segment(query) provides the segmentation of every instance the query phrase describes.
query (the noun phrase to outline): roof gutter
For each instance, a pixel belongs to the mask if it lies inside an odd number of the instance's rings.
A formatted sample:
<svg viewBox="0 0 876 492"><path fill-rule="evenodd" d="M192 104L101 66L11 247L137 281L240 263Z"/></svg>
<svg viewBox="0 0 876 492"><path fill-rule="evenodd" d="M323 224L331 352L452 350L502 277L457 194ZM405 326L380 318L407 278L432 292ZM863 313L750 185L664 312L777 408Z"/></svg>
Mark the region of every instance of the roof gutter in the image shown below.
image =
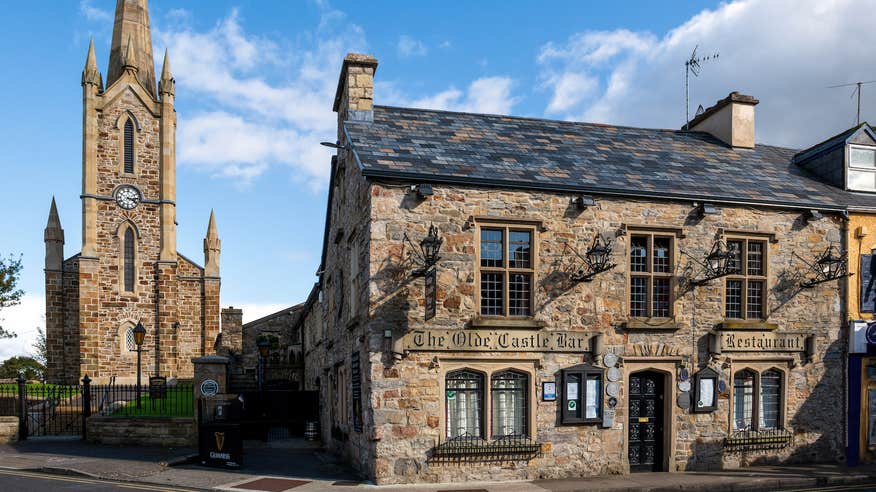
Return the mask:
<svg viewBox="0 0 876 492"><path fill-rule="evenodd" d="M787 202L768 202L736 198L719 197L640 191L635 192L596 187L575 186L513 181L499 181L483 178L475 178L434 175L370 169L362 169L363 175L368 178L385 179L390 179L436 183L486 187L493 188L507 188L567 193L586 193L624 197L692 201L698 202L707 201L729 205L741 205L800 210L808 210L815 209L832 212L846 212L846 207L818 203L806 204Z"/></svg>

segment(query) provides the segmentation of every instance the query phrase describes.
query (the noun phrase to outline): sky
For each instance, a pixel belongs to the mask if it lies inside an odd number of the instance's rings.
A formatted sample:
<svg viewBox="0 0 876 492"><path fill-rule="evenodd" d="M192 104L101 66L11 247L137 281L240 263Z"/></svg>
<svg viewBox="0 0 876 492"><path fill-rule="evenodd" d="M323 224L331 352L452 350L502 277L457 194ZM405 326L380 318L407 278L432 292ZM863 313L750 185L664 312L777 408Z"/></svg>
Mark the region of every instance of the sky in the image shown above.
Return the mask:
<svg viewBox="0 0 876 492"><path fill-rule="evenodd" d="M335 139L336 116L331 110L341 62L347 52L366 52L378 57L374 103L659 128L679 128L685 122L684 63L694 50L705 56L717 53L690 82L690 113L735 91L756 96L756 142L802 149L855 124L855 102L851 87L827 88L837 84L876 80L871 31L873 0L628 1L624 2L447 1L211 0L190 1L150 0L150 9L157 74L166 48L177 84L178 250L202 263L202 243L211 209L215 209L221 242L222 306L242 307L247 321L306 300L319 263L331 150L317 144ZM63 2L23 2L0 18L0 60L9 89L0 92L0 168L5 186L0 197L0 255L22 255L24 266L20 286L26 291L21 305L0 311L1 325L20 334L17 339L0 341L0 359L29 352L37 327L44 326L43 232L52 196L56 197L66 237L65 256L75 255L81 245L81 75L89 40L93 36L100 69L106 75L115 0L67 0ZM876 84L864 86L862 119L876 119Z"/></svg>

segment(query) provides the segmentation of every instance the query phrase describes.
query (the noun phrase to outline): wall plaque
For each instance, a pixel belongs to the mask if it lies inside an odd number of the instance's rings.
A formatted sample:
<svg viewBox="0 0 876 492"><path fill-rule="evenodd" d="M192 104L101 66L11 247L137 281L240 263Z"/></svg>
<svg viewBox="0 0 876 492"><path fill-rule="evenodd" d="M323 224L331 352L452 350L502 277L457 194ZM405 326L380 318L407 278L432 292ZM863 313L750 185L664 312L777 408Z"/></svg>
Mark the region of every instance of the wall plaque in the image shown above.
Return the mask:
<svg viewBox="0 0 876 492"><path fill-rule="evenodd" d="M748 331L728 331L719 333L722 350L726 352L751 351L794 352L802 352L806 350L806 341L807 335L803 333L780 333L769 331L754 332Z"/></svg>
<svg viewBox="0 0 876 492"><path fill-rule="evenodd" d="M555 352L591 352L590 338L594 337L592 333L572 331L518 330L498 330L466 329L464 330L417 330L405 334L401 341L403 350L412 351L504 351Z"/></svg>
<svg viewBox="0 0 876 492"><path fill-rule="evenodd" d="M211 379L206 379L202 381L200 387L200 391L202 396L209 397L215 396L219 390L219 385L215 380Z"/></svg>
<svg viewBox="0 0 876 492"><path fill-rule="evenodd" d="M437 294L437 276L435 268L431 268L425 275L425 320L427 321L434 318L436 312Z"/></svg>

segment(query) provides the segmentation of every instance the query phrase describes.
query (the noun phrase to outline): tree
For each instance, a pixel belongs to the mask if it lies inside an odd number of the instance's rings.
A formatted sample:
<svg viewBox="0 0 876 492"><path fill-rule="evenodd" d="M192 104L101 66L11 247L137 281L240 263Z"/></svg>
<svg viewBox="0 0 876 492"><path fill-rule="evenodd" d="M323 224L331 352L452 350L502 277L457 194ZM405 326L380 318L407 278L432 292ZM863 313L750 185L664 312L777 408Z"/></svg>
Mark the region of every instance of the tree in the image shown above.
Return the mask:
<svg viewBox="0 0 876 492"><path fill-rule="evenodd" d="M45 330L39 326L37 329L37 336L32 346L33 351L32 354L32 358L44 366L47 362L48 354L46 340Z"/></svg>
<svg viewBox="0 0 876 492"><path fill-rule="evenodd" d="M23 290L16 287L19 280L22 267L21 257L16 258L12 256L7 257L0 257L0 309L18 305L23 294ZM17 336L17 334L4 328L0 324L0 339L13 338Z"/></svg>
<svg viewBox="0 0 876 492"><path fill-rule="evenodd" d="M19 374L23 374L26 379L31 380L42 380L45 368L42 364L30 357L22 356L16 356L5 360L0 366L0 378L8 379L17 378Z"/></svg>

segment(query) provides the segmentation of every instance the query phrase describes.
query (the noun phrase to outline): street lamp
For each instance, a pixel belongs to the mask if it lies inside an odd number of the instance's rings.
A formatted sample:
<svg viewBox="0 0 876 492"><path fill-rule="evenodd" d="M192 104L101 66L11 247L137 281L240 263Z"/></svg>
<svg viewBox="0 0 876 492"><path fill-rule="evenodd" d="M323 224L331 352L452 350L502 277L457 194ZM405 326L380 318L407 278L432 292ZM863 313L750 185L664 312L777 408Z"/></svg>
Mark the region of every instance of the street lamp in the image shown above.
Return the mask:
<svg viewBox="0 0 876 492"><path fill-rule="evenodd" d="M141 322L139 321L133 330L133 334L137 355L137 386L136 390L137 402L137 408L141 408L141 363L142 345L145 339L146 331Z"/></svg>
<svg viewBox="0 0 876 492"><path fill-rule="evenodd" d="M259 355L259 390L262 391L263 383L264 361L268 355L271 344L267 339L263 338L257 342L257 344Z"/></svg>

